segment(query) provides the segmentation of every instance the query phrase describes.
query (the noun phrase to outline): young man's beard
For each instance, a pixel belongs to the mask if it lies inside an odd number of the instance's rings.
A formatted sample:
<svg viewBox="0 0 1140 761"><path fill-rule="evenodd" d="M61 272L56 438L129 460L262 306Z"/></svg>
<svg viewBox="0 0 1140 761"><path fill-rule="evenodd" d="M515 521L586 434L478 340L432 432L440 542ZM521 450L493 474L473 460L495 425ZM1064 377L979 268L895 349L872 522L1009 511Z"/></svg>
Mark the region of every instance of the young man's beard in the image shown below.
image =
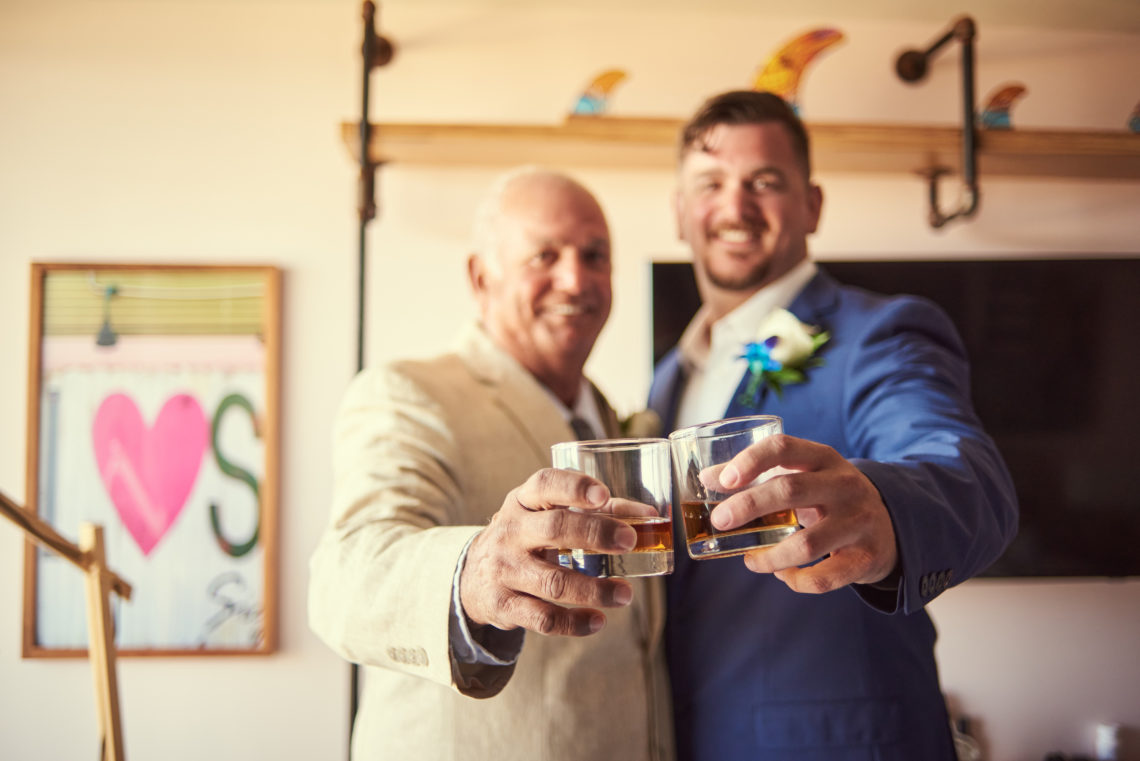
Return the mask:
<svg viewBox="0 0 1140 761"><path fill-rule="evenodd" d="M744 274L731 276L724 276L716 272L712 268L706 267L705 274L708 281L716 288L727 291L743 291L755 289L764 283L769 274L771 262L763 261L756 264Z"/></svg>

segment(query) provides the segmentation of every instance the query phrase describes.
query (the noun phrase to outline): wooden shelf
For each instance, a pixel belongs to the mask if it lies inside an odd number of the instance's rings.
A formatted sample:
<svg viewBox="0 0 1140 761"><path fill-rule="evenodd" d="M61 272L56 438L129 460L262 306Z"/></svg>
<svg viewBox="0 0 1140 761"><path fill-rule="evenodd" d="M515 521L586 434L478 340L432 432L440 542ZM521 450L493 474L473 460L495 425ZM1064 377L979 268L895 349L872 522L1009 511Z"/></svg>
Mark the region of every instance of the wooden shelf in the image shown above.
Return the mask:
<svg viewBox="0 0 1140 761"><path fill-rule="evenodd" d="M675 166L676 143L681 121L675 118L569 117L559 125L384 123L372 124L369 159L377 164L390 163L429 165L504 166L529 163L564 166L671 169ZM1056 131L1019 129L1007 131L978 131L978 175L1140 180L1140 135L1123 132ZM813 141L813 158L816 171L906 173L924 172L936 167L956 170L961 163L960 129L954 127L817 123L808 125ZM359 152L359 129L356 121L341 124L342 138L355 160Z"/></svg>

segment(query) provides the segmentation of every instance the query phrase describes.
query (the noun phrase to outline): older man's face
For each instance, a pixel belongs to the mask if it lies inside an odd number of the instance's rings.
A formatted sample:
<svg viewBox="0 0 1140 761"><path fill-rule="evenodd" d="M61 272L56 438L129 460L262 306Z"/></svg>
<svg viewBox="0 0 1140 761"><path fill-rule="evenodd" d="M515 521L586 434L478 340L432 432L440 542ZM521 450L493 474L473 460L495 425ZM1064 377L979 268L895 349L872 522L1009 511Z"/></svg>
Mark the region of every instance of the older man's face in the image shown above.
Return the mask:
<svg viewBox="0 0 1140 761"><path fill-rule="evenodd" d="M485 262L474 282L485 328L496 341L550 389L569 378L576 379L607 319L611 308L611 256L609 230L598 203L580 187L546 178L530 178L510 187L503 199L497 234L497 262Z"/></svg>

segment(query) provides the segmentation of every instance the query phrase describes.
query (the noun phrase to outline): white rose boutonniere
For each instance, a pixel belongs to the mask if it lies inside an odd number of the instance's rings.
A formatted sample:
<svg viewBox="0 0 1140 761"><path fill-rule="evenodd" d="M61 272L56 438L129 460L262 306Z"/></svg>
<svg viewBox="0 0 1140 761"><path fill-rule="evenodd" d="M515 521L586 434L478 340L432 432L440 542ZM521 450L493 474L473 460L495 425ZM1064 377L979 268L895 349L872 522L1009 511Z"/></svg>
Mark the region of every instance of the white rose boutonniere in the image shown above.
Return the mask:
<svg viewBox="0 0 1140 761"><path fill-rule="evenodd" d="M822 365L824 360L816 355L820 348L830 340L830 334L816 326L810 326L800 322L792 313L784 309L777 309L764 320L757 332L760 340L746 343L742 354L738 358L748 361L749 377L739 402L747 407L755 407L759 402L762 387L771 388L778 396L782 396L783 386L806 382L806 369Z"/></svg>

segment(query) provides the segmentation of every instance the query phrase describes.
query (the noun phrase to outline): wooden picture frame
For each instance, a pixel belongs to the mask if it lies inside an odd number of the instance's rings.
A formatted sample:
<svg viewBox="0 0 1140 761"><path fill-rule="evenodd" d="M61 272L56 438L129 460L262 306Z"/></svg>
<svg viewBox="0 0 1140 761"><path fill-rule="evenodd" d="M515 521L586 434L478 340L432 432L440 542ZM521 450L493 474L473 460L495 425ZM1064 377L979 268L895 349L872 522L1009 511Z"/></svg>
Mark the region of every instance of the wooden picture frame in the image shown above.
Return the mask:
<svg viewBox="0 0 1140 761"><path fill-rule="evenodd" d="M277 535L281 272L272 266L33 263L31 271L27 484L27 506L59 533L74 540L82 522L104 525L107 552L135 588L132 600L113 609L120 656L269 654L277 648ZM87 646L82 579L29 541L26 547L22 647L23 657L86 656Z"/></svg>

